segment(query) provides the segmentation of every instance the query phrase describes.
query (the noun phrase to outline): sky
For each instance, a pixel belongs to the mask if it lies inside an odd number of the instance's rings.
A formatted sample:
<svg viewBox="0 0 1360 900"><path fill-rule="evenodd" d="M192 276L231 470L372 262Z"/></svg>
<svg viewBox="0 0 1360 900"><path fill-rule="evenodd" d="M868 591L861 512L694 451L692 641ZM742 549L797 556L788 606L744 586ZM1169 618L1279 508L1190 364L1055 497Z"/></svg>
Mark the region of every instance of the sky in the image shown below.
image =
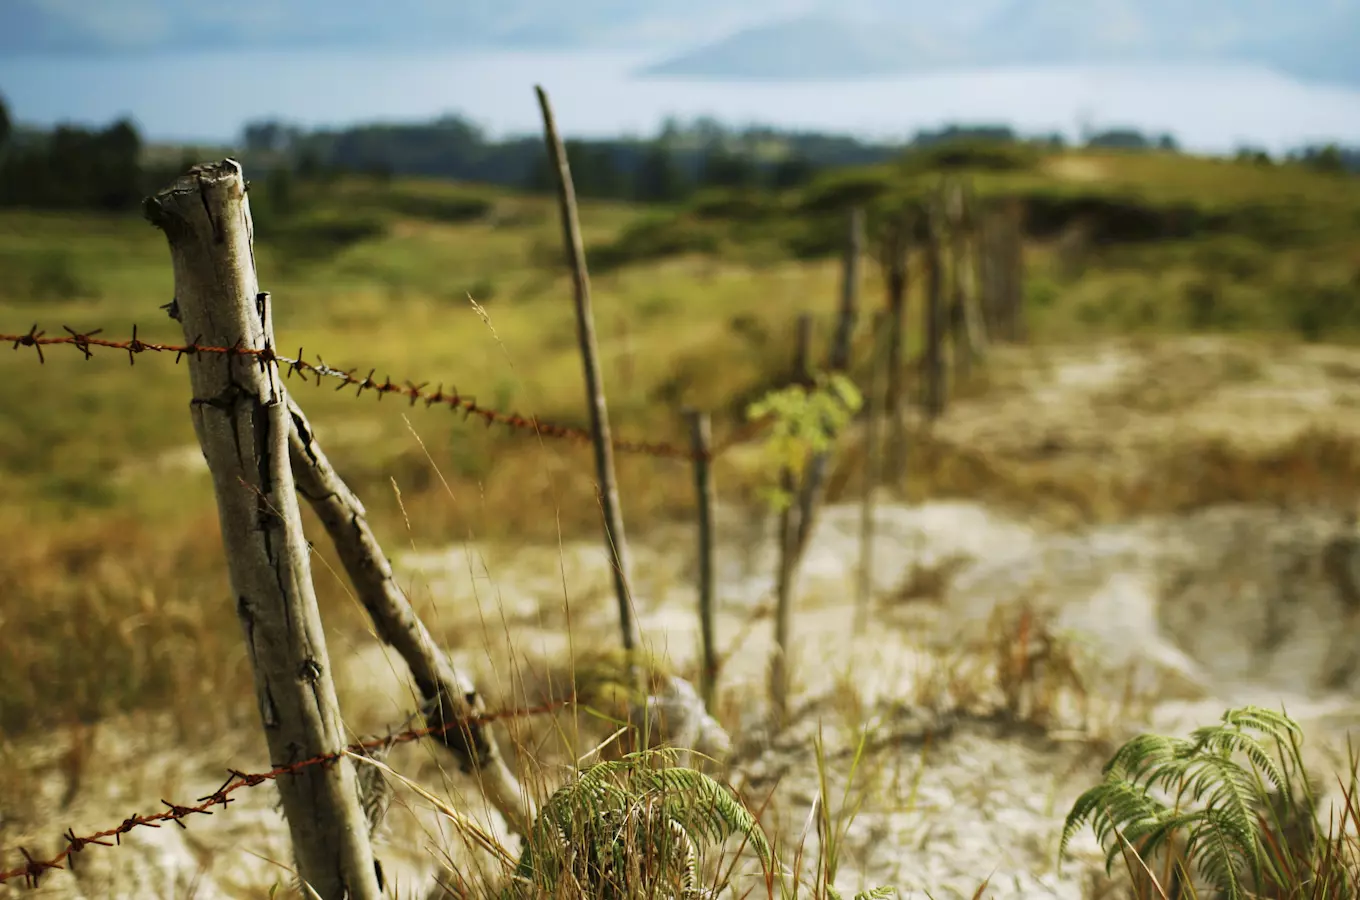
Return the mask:
<svg viewBox="0 0 1360 900"><path fill-rule="evenodd" d="M1252 67L1033 67L889 77L850 82L739 84L633 78L639 55L592 53L494 53L457 56L370 54L332 51L197 55L191 58L52 59L0 60L0 85L17 119L46 126L59 121L105 122L129 114L151 139L230 143L247 120L274 117L313 127L376 120L426 120L451 111L466 115L495 134L536 132L539 125L532 87L541 82L552 96L563 131L580 136L653 133L665 117L710 114L729 124L762 123L894 139L950 122L1005 123L1033 133L1059 131L1074 137L1083 118L1097 128L1132 125L1152 132L1171 131L1189 149L1226 153L1245 143L1279 152L1317 139L1360 144L1360 90L1307 83Z"/></svg>
<svg viewBox="0 0 1360 900"><path fill-rule="evenodd" d="M380 8L353 0L237 0L229 7L169 0L0 0L0 91L19 121L47 127L63 120L96 125L127 114L154 140L230 143L248 120L277 118L309 126L392 120L420 121L451 113L466 115L496 134L536 132L538 124L532 86L542 82L553 98L563 130L574 137L653 133L665 118L711 115L729 125L760 124L896 139L947 124L1007 124L1029 133L1058 131L1075 138L1080 123L1172 133L1188 149L1227 153L1246 143L1275 151L1330 141L1360 145L1360 81L1310 77L1288 60L1333 54L1332 69L1345 72L1360 41L1360 0L1089 0L981 0L838 0L745 0L738 15L726 0L486 0L386 0ZM639 69L706 44L806 14L831 12L856 25L839 46L852 63L860 46L922 65L910 73L838 80L737 80L732 77L638 77ZM997 49L1009 41L1030 55L1007 63ZM204 49L224 39L251 44L231 51ZM1073 57L1071 47L1096 48L1085 58ZM1063 52L1067 65L1041 64ZM459 44L442 38L450 32L467 37Z"/></svg>

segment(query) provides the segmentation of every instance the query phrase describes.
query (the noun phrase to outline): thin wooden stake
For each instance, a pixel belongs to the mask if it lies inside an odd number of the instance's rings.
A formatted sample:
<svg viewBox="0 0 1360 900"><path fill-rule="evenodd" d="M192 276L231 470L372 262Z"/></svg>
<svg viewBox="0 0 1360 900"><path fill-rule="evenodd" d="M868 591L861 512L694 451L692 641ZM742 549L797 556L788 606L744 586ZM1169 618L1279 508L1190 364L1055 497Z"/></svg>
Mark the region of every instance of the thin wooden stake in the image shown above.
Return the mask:
<svg viewBox="0 0 1360 900"><path fill-rule="evenodd" d="M711 426L709 413L695 410L687 413L690 425L696 495L697 534L698 540L698 592L702 647L700 681L701 695L706 707L711 711L714 707L718 666L714 618L715 594L714 532L715 494L711 474Z"/></svg>
<svg viewBox="0 0 1360 900"><path fill-rule="evenodd" d="M926 419L931 422L943 414L945 406L944 342L945 338L944 267L941 227L938 205L933 205L930 210L926 259L927 271L926 298L924 306L924 332L925 344L923 356L923 405Z"/></svg>
<svg viewBox="0 0 1360 900"><path fill-rule="evenodd" d="M909 208L904 208L898 216L888 222L884 235L880 260L885 276L886 302L889 318L885 366L887 372L886 407L889 420L889 429L885 476L890 483L899 485L905 474L907 452L904 349L909 258L914 221Z"/></svg>
<svg viewBox="0 0 1360 900"><path fill-rule="evenodd" d="M866 626L873 588L873 554L875 539L875 494L881 478L880 410L882 372L884 365L884 332L889 319L887 311L877 311L873 321L873 340L868 379L865 393L864 476L860 523L860 556L858 572L854 634L862 634Z"/></svg>
<svg viewBox="0 0 1360 900"><path fill-rule="evenodd" d="M856 208L851 212L842 266L841 295L834 338L828 352L828 370L832 373L844 373L849 367L854 330L859 315L861 280L861 268L865 237L865 223L863 209ZM821 501L825 481L831 458L831 451L827 450L814 456L809 465L800 496L796 565L810 536L817 508Z"/></svg>
<svg viewBox="0 0 1360 900"><path fill-rule="evenodd" d="M777 605L775 659L772 668L772 697L777 717L782 720L787 710L791 665L790 661L792 606L797 569L812 533L817 510L824 494L826 474L830 464L831 450L816 453L809 462L799 494L793 548L780 565ZM842 373L848 368L855 323L858 318L861 262L864 248L864 214L862 209L856 208L851 212L844 258L842 288L836 330L828 355L828 370L833 373Z"/></svg>
<svg viewBox="0 0 1360 900"><path fill-rule="evenodd" d="M200 353L187 355L193 398L190 405L194 427L213 481L233 600L244 634L271 763L278 766L342 752L345 739L289 458L287 395L277 363L264 357ZM269 296L259 292L252 244L252 225L241 166L231 159L194 168L145 203L146 217L167 236L173 268L177 315L188 343L265 351L275 345ZM300 878L320 900L378 900L381 893L352 763L342 756L332 765L312 766L277 780Z"/></svg>
<svg viewBox="0 0 1360 900"><path fill-rule="evenodd" d="M573 183L565 148L558 132L548 96L540 85L535 88L542 116L547 149L554 168L567 263L572 271L579 344L582 357L592 432L606 550L610 557L619 616L623 648L631 657L640 645L640 634L633 611L631 593L631 562L623 523L606 402L592 311L590 284Z"/></svg>
<svg viewBox="0 0 1360 900"><path fill-rule="evenodd" d="M774 653L771 663L771 698L776 711L785 710L789 680L786 656L790 644L793 584L798 550L799 512L797 492L798 484L793 471L787 467L781 473L780 488L784 503L780 511L778 526L779 556L776 578ZM805 384L810 377L810 369L813 317L805 312L798 319L793 370L795 380Z"/></svg>

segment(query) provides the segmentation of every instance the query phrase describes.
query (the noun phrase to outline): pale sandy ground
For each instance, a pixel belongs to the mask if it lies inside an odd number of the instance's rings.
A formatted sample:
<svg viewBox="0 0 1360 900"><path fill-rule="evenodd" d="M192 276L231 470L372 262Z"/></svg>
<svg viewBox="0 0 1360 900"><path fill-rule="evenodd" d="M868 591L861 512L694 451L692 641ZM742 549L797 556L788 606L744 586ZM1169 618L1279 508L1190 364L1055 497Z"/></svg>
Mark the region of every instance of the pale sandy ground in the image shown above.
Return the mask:
<svg viewBox="0 0 1360 900"><path fill-rule="evenodd" d="M1093 839L1083 834L1059 870L1055 851L1062 817L1117 741L1150 726L1181 731L1213 721L1228 703L1284 704L1308 728L1310 762L1324 772L1360 717L1355 530L1341 512L1238 505L1076 529L967 501L879 505L873 625L864 637L851 634L859 509L845 504L825 510L803 571L796 629L800 716L782 735L768 732L762 694L771 639L768 621L745 630L770 591L774 545L746 513L724 508L720 522L720 636L747 635L725 670L722 712L743 754L732 780L758 802L778 783L766 823L797 833L817 792L811 745L819 727L833 761L833 795L838 797L851 743L867 727L869 750L858 776L866 801L849 830L840 884L847 889L890 883L911 896L971 896L984 879L993 897L1091 897L1103 891ZM1272 349L1196 339L1155 345L1132 342L1004 354L995 361L1010 387L959 407L938 430L938 437L1017 461L1057 445L1056 463L1124 474L1177 442L1219 435L1259 447L1276 446L1311 428L1360 437L1360 351L1325 347ZM512 640L522 666L600 641L615 622L603 560L594 544L562 548L461 546L400 559L415 596L425 599L460 660L476 671L493 707L512 693L504 646ZM121 849L90 848L76 876L56 872L33 897L263 897L287 858L286 835L268 789L256 789L221 814L181 828L139 829ZM259 768L264 761L251 734L207 748L147 754L145 737L161 727L148 719L101 727L98 760L70 809L33 836L0 823L0 846L49 850L57 830L115 823L132 811L210 793L226 767ZM634 537L637 599L645 633L655 648L683 666L697 648L691 528L679 523ZM1015 699L1022 715L1046 728L1022 727L986 714L1005 702L992 672L998 636L1011 633L1026 604L1048 623L1086 685L1076 692L1053 665L1039 670L1039 683L1055 685ZM349 721L363 731L403 718L411 708L398 664L375 646L334 653ZM432 850L453 841L429 808L403 793L378 851L404 896L413 896L433 868ZM467 791L460 777L443 778L433 750L413 745L393 753L395 768L439 790ZM43 782L55 809L65 781L55 772ZM1035 706L1052 694L1057 704L1048 714ZM572 641L565 626L563 594L569 599ZM37 753L61 754L58 742Z"/></svg>

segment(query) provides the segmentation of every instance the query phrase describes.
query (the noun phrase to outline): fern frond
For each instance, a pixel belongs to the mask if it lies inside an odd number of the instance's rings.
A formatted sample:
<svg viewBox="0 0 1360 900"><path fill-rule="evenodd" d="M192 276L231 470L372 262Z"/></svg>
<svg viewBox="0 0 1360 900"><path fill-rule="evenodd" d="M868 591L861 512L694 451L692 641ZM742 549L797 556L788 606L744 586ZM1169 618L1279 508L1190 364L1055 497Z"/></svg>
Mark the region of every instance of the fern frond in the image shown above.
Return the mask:
<svg viewBox="0 0 1360 900"><path fill-rule="evenodd" d="M1246 876L1259 886L1267 866L1276 871L1264 847L1264 810L1272 809L1268 785L1293 798L1292 769L1303 770L1300 755L1301 730L1285 713L1250 706L1226 711L1217 724L1196 729L1188 739L1146 734L1137 736L1119 748L1103 768L1103 782L1084 793L1072 804L1058 847L1061 855L1078 827L1089 823L1106 853L1106 872L1112 871L1114 860L1129 850L1144 860L1168 846L1176 834L1185 834L1185 856L1201 874L1231 900L1248 896ZM1174 796L1174 809L1150 793L1156 787Z"/></svg>
<svg viewBox="0 0 1360 900"><path fill-rule="evenodd" d="M1066 818L1060 839L1059 854L1064 852L1078 829L1089 823L1102 846L1107 848L1106 867L1107 874L1112 870L1114 862L1121 852L1120 833L1132 843L1156 833L1163 824L1172 818L1172 811L1164 804L1136 784L1118 780L1108 780L1083 793L1074 803Z"/></svg>
<svg viewBox="0 0 1360 900"><path fill-rule="evenodd" d="M705 773L664 763L678 760L678 750L658 748L595 764L553 793L542 807L514 873L517 881L552 893L566 879L573 879L583 896L608 898L638 896L689 898L696 894L701 849L737 833L745 836L766 865L774 866L768 841L753 814L729 791Z"/></svg>
<svg viewBox="0 0 1360 900"><path fill-rule="evenodd" d="M1232 811L1210 808L1200 813L1200 821L1189 830L1186 852L1202 874L1230 900L1241 900L1246 890L1241 878L1244 863L1259 881L1260 872L1258 835L1253 822L1244 825Z"/></svg>

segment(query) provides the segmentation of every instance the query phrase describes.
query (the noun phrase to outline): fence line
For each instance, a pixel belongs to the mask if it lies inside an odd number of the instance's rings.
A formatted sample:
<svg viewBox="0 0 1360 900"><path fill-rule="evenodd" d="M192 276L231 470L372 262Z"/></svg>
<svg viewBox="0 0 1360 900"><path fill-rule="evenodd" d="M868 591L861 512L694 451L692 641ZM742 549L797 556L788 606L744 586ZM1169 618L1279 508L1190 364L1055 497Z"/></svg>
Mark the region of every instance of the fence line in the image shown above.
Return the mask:
<svg viewBox="0 0 1360 900"><path fill-rule="evenodd" d="M394 382L386 375L382 381L375 380L376 369L370 369L367 375L358 377L359 367L343 370L327 364L318 355L316 363L306 362L301 347L293 357L280 354L274 348L223 347L195 344L182 345L144 341L138 337L138 327L134 324L131 338L123 341L99 337L103 328L81 333L63 324L67 336L50 336L35 325L25 334L0 333L0 342L10 342L13 350L29 346L36 350L40 364L45 363L44 346L72 346L88 359L93 357L95 347L127 352L130 364L135 364L136 356L144 352L174 353L177 365L182 357L200 353L255 357L262 366L274 361L284 368L286 376L314 376L319 387L324 377L339 381L336 391L354 386L357 397L370 390L380 398L387 393L406 397L412 406L423 401L427 408L439 403L464 414L465 419L475 416L481 418L487 426L501 425L511 429L529 431L541 436L590 444L594 438L588 429L548 422L537 417L499 411L479 404L475 398L459 394L455 387L446 393L441 382L433 392L427 390L429 383ZM616 451L637 455L693 461L695 453L691 448L664 442L612 439L611 444ZM728 449L751 440L769 425L767 420L746 423L709 451L708 460L715 459Z"/></svg>
<svg viewBox="0 0 1360 900"><path fill-rule="evenodd" d="M662 442L619 440L607 437L600 441L600 422L594 430L546 422L516 413L507 413L485 407L452 389L446 394L442 382L433 391L427 390L429 384L375 379L376 368L361 376L359 368L342 369L326 364L318 354L316 363L305 362L301 347L293 357L281 355L267 339L262 348L245 347L241 341L228 347L200 343L202 335L183 345L142 341L134 324L131 338L123 341L101 336L103 328L81 333L63 324L66 335L49 336L35 325L25 334L0 334L0 341L10 341L13 349L33 347L41 364L45 363L44 347L70 345L90 360L96 348L127 352L130 366L142 352L174 353L176 364L187 355L192 363L197 354L216 354L231 358L248 357L264 370L277 365L288 378L297 373L305 381L313 375L318 386L327 378L337 382L336 391L354 387L356 397L372 391L380 400L385 393L406 397L412 406L422 400L427 408L438 403L463 413L465 419L477 415L488 427L497 424L547 437L597 443L597 453L611 450L660 458L688 460L704 466L727 450L761 434L773 419L749 421L734 429L727 439L710 448L699 439L690 447ZM123 835L138 827L159 827L167 820L186 828L185 819L194 814L211 815L214 807L228 805L231 793L317 766L337 762L347 753L370 750L446 733L452 729L475 727L497 721L550 713L575 704L575 697L535 707L465 715L428 725L332 751L336 743L310 749L329 751L289 765L273 762L269 772L250 774L232 770L223 786L189 806L160 801L167 809L156 813L131 816L116 827L79 838L68 829L65 849L48 860L35 859L27 848L19 847L25 864L0 874L0 884L21 876L27 886L36 887L46 872L75 864L75 856L90 845L117 846ZM928 414L943 413L942 345L945 338L952 338L955 353L967 354L972 347L961 347L972 334L959 328L946 330L943 284L947 246L937 203L931 207L927 261L930 276L925 306L928 342L924 353L927 375L934 375L936 382L926 405ZM772 686L777 708L784 707L789 667L784 655L788 648L790 582L818 505L818 478L810 477L804 487L792 562L781 561L775 656ZM1000 224L1013 226L1008 230L997 228L996 268L1004 270L997 276L998 286L979 276L978 293L987 293L997 314L1007 316L1012 341L1024 331L1018 313L1019 270L1022 263L1019 231L1012 216ZM841 313L828 365L833 370L847 371L851 358L864 230L863 213L857 210L853 212L845 262ZM887 306L900 319L905 303L905 260L908 235L904 226L900 247L887 248L883 257L889 268L902 277ZM712 636L706 634L705 693L710 693L723 662L715 658ZM957 258L949 263L949 270L958 283L957 312L967 313L960 269L966 264ZM172 319L181 321L179 301L165 305ZM813 463L814 475L829 461L829 450ZM870 345L877 348L882 321L871 332ZM596 397L596 418L603 419L603 395ZM753 614L747 627L763 617L764 607ZM787 553L790 528L780 529ZM625 648L630 650L634 642L625 627ZM607 525L607 535L622 534L621 528ZM294 409L295 422L305 423L299 410ZM257 306L267 300L268 294L257 294ZM811 319L804 317L800 334L806 331ZM547 116L546 96L539 92ZM871 391L875 390L876 379L871 378ZM185 329L185 339L193 332ZM581 318L589 319L588 309Z"/></svg>
<svg viewBox="0 0 1360 900"><path fill-rule="evenodd" d="M194 805L172 803L162 799L165 810L151 814L130 816L117 826L83 836L76 836L71 828L64 835L68 846L48 859L35 859L24 846L17 849L25 860L24 865L0 872L0 884L23 877L25 886L35 888L46 872L64 868L63 863L74 867L75 856L89 846L118 846L122 836L137 827L161 827L161 823L173 822L185 828L184 820L194 814L212 815L212 807L227 806L231 801L229 794L316 766L334 762L348 753L356 753L412 742L428 736L437 737L453 729L487 725L492 723L554 713L575 705L575 697L534 706L510 709L464 717L435 726L401 731L349 745L338 752L326 754L291 764L277 765L265 773L245 773L229 768L229 777L218 790L197 799Z"/></svg>

